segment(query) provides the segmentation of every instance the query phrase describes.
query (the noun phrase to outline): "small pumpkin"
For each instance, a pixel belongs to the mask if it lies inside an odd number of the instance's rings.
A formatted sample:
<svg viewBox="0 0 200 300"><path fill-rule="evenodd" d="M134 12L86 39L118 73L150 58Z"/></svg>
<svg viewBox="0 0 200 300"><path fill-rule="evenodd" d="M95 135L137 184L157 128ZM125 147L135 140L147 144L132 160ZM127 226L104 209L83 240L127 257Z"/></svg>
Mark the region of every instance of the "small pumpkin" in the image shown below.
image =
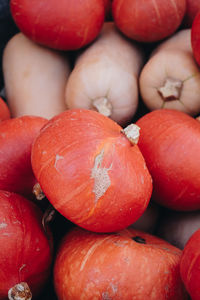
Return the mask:
<svg viewBox="0 0 200 300"><path fill-rule="evenodd" d="M187 295L180 277L179 267L182 251L166 242L147 233L129 228L119 232L111 234L103 234L93 233L79 228L75 228L66 234L57 253L54 268L54 284L56 293L59 300L72 300L76 299L89 300L106 300L110 299L115 300L128 300L133 299L142 300L146 299L153 300L183 300L187 299Z"/></svg>
<svg viewBox="0 0 200 300"><path fill-rule="evenodd" d="M35 175L44 193L55 208L64 216L71 221L88 230L102 232L115 231L126 227L138 219L143 213L148 205L152 190L152 181L144 159L136 143L139 137L139 130L138 126L131 124L129 128L123 129L119 125L109 118L97 112L90 110L85 110L75 109L66 111L49 120L35 140L32 149L32 167Z"/></svg>

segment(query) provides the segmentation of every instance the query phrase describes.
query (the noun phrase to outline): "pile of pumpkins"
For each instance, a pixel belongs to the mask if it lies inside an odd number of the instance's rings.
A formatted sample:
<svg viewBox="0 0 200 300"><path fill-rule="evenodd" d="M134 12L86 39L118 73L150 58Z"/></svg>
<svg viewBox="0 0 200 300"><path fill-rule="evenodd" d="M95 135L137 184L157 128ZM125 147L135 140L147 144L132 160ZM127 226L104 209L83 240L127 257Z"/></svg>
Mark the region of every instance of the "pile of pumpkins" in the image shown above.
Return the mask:
<svg viewBox="0 0 200 300"><path fill-rule="evenodd" d="M152 2L131 0L63 0L58 3L54 0L28 2L24 0L10 0L10 14L18 29L5 45L2 58L3 88L0 101L0 300L58 299L63 300L157 300L200 300L200 291L198 279L200 275L200 153L200 11L200 1L184 0L165 1L157 0Z"/></svg>

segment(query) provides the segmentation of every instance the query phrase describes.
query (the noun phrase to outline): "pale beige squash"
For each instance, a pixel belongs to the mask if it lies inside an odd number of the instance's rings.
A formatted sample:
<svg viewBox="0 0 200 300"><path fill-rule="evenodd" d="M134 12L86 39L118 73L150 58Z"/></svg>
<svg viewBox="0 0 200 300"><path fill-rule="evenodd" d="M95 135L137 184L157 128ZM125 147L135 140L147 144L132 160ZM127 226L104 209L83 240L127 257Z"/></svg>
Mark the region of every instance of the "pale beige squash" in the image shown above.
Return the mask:
<svg viewBox="0 0 200 300"><path fill-rule="evenodd" d="M66 88L66 101L68 108L82 108L96 110L116 121L121 125L128 123L132 118L137 110L138 102L138 78L144 59L142 51L135 43L128 40L120 33L117 30L112 22L106 22L100 35L97 40L81 53L77 60L74 68L69 77Z"/></svg>
<svg viewBox="0 0 200 300"><path fill-rule="evenodd" d="M21 33L19 33L12 37L5 47L3 55L3 73L5 85L5 90L7 101L13 118L25 115L35 115L47 118L49 118L67 109L64 98L65 88L70 71L69 59L59 52L41 46L31 41Z"/></svg>
<svg viewBox="0 0 200 300"><path fill-rule="evenodd" d="M151 56L141 71L139 80L140 92L142 98L147 107L151 110L163 108L174 109L180 110L193 116L199 114L200 110L200 70L195 61L193 56L190 39L190 30L183 30L174 35L162 43L153 51Z"/></svg>

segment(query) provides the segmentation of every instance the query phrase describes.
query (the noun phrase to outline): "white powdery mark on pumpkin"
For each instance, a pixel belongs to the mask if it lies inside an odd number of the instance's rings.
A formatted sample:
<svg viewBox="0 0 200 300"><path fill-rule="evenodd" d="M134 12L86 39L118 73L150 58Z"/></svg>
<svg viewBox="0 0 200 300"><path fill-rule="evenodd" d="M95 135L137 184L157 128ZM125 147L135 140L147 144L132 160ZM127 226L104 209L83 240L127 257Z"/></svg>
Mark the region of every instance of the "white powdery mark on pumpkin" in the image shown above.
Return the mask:
<svg viewBox="0 0 200 300"><path fill-rule="evenodd" d="M57 164L59 160L64 159L64 157L57 154L56 154L54 166L57 171Z"/></svg>
<svg viewBox="0 0 200 300"><path fill-rule="evenodd" d="M94 186L93 191L95 195L95 203L103 196L109 187L111 183L110 178L108 173L112 168L112 163L109 168L103 167L102 168L102 164L104 153L104 149L102 149L100 153L96 156L94 166L92 170L91 176L94 180Z"/></svg>
<svg viewBox="0 0 200 300"><path fill-rule="evenodd" d="M7 223L2 223L4 222L0 223L0 229L6 228L8 226Z"/></svg>
<svg viewBox="0 0 200 300"><path fill-rule="evenodd" d="M21 272L26 266L26 264L21 264L23 265L19 268L19 272Z"/></svg>

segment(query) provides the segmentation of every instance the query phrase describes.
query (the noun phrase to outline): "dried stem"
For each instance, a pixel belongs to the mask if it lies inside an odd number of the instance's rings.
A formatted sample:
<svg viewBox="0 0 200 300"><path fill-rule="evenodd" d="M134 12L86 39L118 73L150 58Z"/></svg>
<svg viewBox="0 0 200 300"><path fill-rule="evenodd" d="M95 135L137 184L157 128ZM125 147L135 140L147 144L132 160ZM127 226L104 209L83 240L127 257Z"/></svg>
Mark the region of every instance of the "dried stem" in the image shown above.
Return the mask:
<svg viewBox="0 0 200 300"><path fill-rule="evenodd" d="M139 137L140 135L139 130L140 132L140 127L135 124L131 124L129 125L124 129L122 131L131 143L135 145L136 144L138 143Z"/></svg>
<svg viewBox="0 0 200 300"><path fill-rule="evenodd" d="M27 283L26 282L22 282L18 284L9 289L8 294L8 299L11 300L31 300L32 298L32 294L30 289Z"/></svg>
<svg viewBox="0 0 200 300"><path fill-rule="evenodd" d="M110 117L112 113L112 106L111 104L106 97L103 97L93 100L93 105L98 112L108 117Z"/></svg>
<svg viewBox="0 0 200 300"><path fill-rule="evenodd" d="M37 200L43 200L45 198L45 194L43 192L39 183L36 183L33 188L33 191L32 191L35 196Z"/></svg>
<svg viewBox="0 0 200 300"><path fill-rule="evenodd" d="M165 101L179 100L181 93L183 85L183 82L180 80L170 78L166 78L166 79L163 86L159 88L157 88L158 93L159 93L164 100Z"/></svg>

